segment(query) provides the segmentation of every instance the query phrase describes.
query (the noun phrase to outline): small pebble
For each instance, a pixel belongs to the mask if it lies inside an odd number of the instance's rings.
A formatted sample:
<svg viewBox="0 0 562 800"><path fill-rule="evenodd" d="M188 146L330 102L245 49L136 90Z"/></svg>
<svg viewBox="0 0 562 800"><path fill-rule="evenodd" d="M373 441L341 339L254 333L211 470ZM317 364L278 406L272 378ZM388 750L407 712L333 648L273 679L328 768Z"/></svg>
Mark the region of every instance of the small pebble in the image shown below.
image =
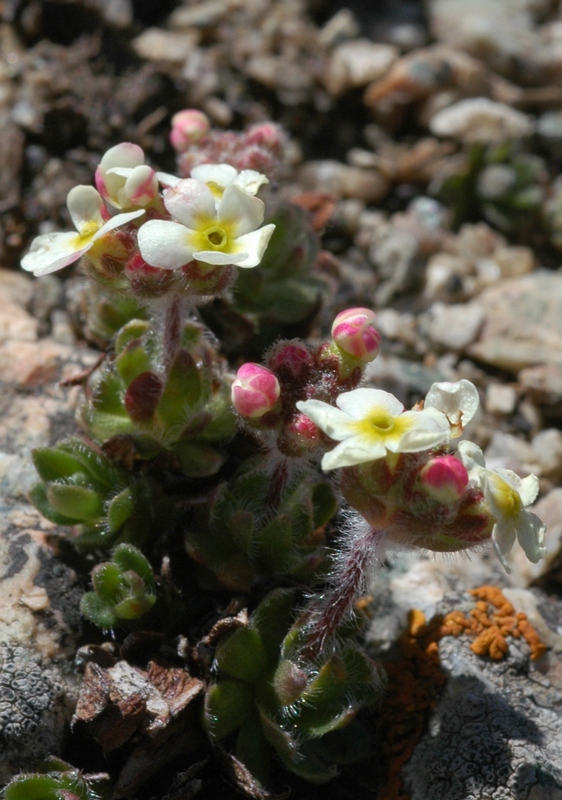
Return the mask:
<svg viewBox="0 0 562 800"><path fill-rule="evenodd" d="M535 435L532 440L531 445L537 462L541 468L541 473L547 477L558 478L562 475L562 432L555 428L546 428Z"/></svg>
<svg viewBox="0 0 562 800"><path fill-rule="evenodd" d="M490 144L504 142L508 139L519 139L529 136L533 133L534 127L531 118L505 104L496 102L484 97L479 97L462 100L437 113L430 122L430 131L437 136L452 138L465 143L478 142Z"/></svg>
<svg viewBox="0 0 562 800"><path fill-rule="evenodd" d="M484 321L484 313L481 307L474 303L446 305L437 301L430 308L431 321L428 327L428 336L435 343L456 351L461 351L474 342Z"/></svg>
<svg viewBox="0 0 562 800"><path fill-rule="evenodd" d="M491 384L487 387L486 394L486 409L489 413L501 415L510 415L515 409L517 401L517 394L514 388L508 385L495 384Z"/></svg>

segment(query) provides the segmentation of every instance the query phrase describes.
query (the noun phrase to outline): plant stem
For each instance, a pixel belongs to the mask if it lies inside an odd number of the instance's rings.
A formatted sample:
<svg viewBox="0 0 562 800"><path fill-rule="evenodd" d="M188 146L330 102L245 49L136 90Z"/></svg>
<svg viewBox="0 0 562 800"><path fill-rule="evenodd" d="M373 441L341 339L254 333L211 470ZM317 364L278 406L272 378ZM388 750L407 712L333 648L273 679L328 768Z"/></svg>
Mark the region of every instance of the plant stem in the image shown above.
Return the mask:
<svg viewBox="0 0 562 800"><path fill-rule="evenodd" d="M167 297L167 302L164 308L164 314L162 334L162 360L165 373L167 373L171 365L180 346L183 311L183 299L177 296Z"/></svg>
<svg viewBox="0 0 562 800"><path fill-rule="evenodd" d="M313 656L319 655L326 643L336 632L338 627L352 610L354 602L360 593L366 576L376 556L376 545L382 534L380 530L369 527L366 531L357 532L347 541L343 550L337 555L335 566L330 579L330 585L317 606L312 608L312 618L308 631L307 652Z"/></svg>

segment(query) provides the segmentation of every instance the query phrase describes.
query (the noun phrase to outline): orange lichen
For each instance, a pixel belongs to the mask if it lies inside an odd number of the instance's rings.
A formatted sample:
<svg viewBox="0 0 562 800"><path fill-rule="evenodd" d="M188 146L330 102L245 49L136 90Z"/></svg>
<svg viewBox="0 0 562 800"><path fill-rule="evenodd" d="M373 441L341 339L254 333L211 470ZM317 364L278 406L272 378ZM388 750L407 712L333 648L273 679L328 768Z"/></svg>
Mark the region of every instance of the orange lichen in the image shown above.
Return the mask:
<svg viewBox="0 0 562 800"><path fill-rule="evenodd" d="M523 612L516 613L514 608L497 586L482 586L469 592L476 600L475 608L466 617L462 612L454 611L444 617L441 636L449 635L458 636L464 633L476 636L470 647L477 656L487 656L494 660L501 660L508 652L509 647L507 637L518 638L522 637L529 643L531 660L537 660L547 651L538 634L528 621L526 616Z"/></svg>
<svg viewBox="0 0 562 800"><path fill-rule="evenodd" d="M388 688L379 719L380 733L384 757L388 764L388 770L385 782L378 795L379 800L408 800L401 788L400 772L411 756L415 746L424 732L429 712L435 705L439 696L439 690L447 678L440 668L438 649L442 619L436 616L427 624L424 614L418 610L411 610L408 619L408 628L399 638L400 661L384 664L388 677Z"/></svg>
<svg viewBox="0 0 562 800"><path fill-rule="evenodd" d="M496 586L483 586L469 592L475 599L475 608L467 615L456 609L444 616L435 616L427 623L423 613L416 609L409 612L407 629L398 640L400 661L383 664L388 676L388 687L378 722L382 753L387 769L385 781L377 796L377 800L409 800L402 788L400 774L403 767L409 760L416 745L425 731L430 711L438 702L440 691L447 678L440 666L439 640L447 636L459 636L465 634L475 638L470 647L477 656L487 656L494 660L501 660L508 652L508 637L523 637L529 644L532 660L538 659L547 650L524 613L516 613L512 605Z"/></svg>

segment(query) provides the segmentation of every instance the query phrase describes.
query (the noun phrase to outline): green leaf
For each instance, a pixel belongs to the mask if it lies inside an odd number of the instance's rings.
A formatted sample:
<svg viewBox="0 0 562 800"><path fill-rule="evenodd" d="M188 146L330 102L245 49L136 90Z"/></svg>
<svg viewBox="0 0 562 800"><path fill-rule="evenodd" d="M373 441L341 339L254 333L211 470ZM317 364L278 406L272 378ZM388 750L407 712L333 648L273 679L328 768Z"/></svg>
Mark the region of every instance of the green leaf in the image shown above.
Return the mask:
<svg viewBox="0 0 562 800"><path fill-rule="evenodd" d="M288 515L280 515L260 530L255 532L251 552L252 560L262 560L271 568L280 573L289 568L293 540L292 536L291 523Z"/></svg>
<svg viewBox="0 0 562 800"><path fill-rule="evenodd" d="M251 627L237 629L224 640L220 642L216 650L216 659L219 669L229 675L249 684L255 683L267 667L267 656L259 632Z"/></svg>
<svg viewBox="0 0 562 800"><path fill-rule="evenodd" d="M223 464L225 459L215 448L209 445L198 442L188 441L180 441L172 448L180 460L183 472L186 476L191 478L206 477L216 474Z"/></svg>
<svg viewBox="0 0 562 800"><path fill-rule="evenodd" d="M312 494L313 512L313 524L315 529L324 527L336 513L338 505L336 496L331 486L327 482L323 481L318 483L313 486Z"/></svg>
<svg viewBox="0 0 562 800"><path fill-rule="evenodd" d="M204 722L211 736L216 739L221 739L236 730L244 723L251 713L254 707L253 693L250 687L238 680L223 680L212 686L207 692L205 700Z"/></svg>
<svg viewBox="0 0 562 800"><path fill-rule="evenodd" d="M121 472L107 457L83 440L78 438L73 438L64 440L57 445L58 449L70 454L80 462L83 471L95 482L105 487L115 488L115 484L121 478Z"/></svg>
<svg viewBox="0 0 562 800"><path fill-rule="evenodd" d="M117 601L121 600L123 587L122 576L122 571L118 565L110 562L105 562L96 566L92 571L92 583L97 594L105 601L113 604Z"/></svg>
<svg viewBox="0 0 562 800"><path fill-rule="evenodd" d="M243 763L255 778L263 785L268 785L272 750L264 735L258 713L252 713L240 728L237 738L235 753L236 758Z"/></svg>
<svg viewBox="0 0 562 800"><path fill-rule="evenodd" d="M121 620L134 620L139 618L149 611L154 605L156 601L156 596L151 594L143 594L145 595L127 598L114 606L114 613L117 618Z"/></svg>
<svg viewBox="0 0 562 800"><path fill-rule="evenodd" d="M123 402L123 385L119 375L114 370L112 367L108 367L93 377L92 384L91 405L96 411L115 416L126 416L126 411Z"/></svg>
<svg viewBox="0 0 562 800"><path fill-rule="evenodd" d="M112 556L112 561L124 571L131 571L137 574L147 586L151 586L154 582L154 576L152 568L149 561L139 549L130 544L123 543L117 546Z"/></svg>
<svg viewBox="0 0 562 800"><path fill-rule="evenodd" d="M150 358L141 342L137 340L132 340L122 351L115 360L115 367L119 373L125 384L127 386L137 377L143 373L151 371L151 362Z"/></svg>
<svg viewBox="0 0 562 800"><path fill-rule="evenodd" d="M157 414L167 428L184 424L188 414L188 410L193 408L202 398L202 386L198 368L192 356L186 351L182 349L176 355L170 367L157 408Z"/></svg>
<svg viewBox="0 0 562 800"><path fill-rule="evenodd" d="M58 800L58 790L60 787L58 781L49 775L30 774L28 775L19 775L4 789L3 800Z"/></svg>
<svg viewBox="0 0 562 800"><path fill-rule="evenodd" d="M111 500L107 509L107 518L109 529L112 533L116 533L132 515L135 507L133 492L130 486L124 489Z"/></svg>
<svg viewBox="0 0 562 800"><path fill-rule="evenodd" d="M46 496L49 503L55 511L79 521L85 521L94 520L103 515L103 503L98 493L90 489L78 486L58 484L50 484L47 488Z"/></svg>
<svg viewBox="0 0 562 800"><path fill-rule="evenodd" d="M259 605L251 616L251 625L258 630L269 663L277 665L280 654L280 648L295 614L296 590L279 588L270 592Z"/></svg>
<svg viewBox="0 0 562 800"><path fill-rule="evenodd" d="M118 332L115 338L115 350L116 354L120 354L132 341L141 339L150 329L150 325L147 321L138 319L132 319L123 326Z"/></svg>
<svg viewBox="0 0 562 800"><path fill-rule="evenodd" d="M230 518L229 523L229 529L233 540L240 549L246 554L250 551L254 529L254 515L249 511L244 511L240 510L233 513Z"/></svg>
<svg viewBox="0 0 562 800"><path fill-rule="evenodd" d="M114 614L113 607L94 592L88 592L83 595L80 604L80 609L82 614L88 619L100 628L107 630L113 628L118 622L116 615Z"/></svg>
<svg viewBox="0 0 562 800"><path fill-rule="evenodd" d="M76 524L76 519L62 514L54 510L50 504L47 495L47 486L43 483L38 483L33 486L30 492L29 496L32 503L39 512L47 519L57 525L72 525Z"/></svg>
<svg viewBox="0 0 562 800"><path fill-rule="evenodd" d="M69 476L82 471L82 465L79 460L72 455L58 448L37 448L32 451L32 456L35 467L40 477L45 481L51 481Z"/></svg>

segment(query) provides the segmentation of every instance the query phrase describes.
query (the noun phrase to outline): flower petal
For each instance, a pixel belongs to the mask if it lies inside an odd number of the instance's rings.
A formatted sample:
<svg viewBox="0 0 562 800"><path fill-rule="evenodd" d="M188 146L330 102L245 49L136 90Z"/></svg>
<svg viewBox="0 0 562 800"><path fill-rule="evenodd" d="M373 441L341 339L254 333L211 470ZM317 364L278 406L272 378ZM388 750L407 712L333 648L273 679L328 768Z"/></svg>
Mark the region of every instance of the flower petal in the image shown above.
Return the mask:
<svg viewBox="0 0 562 800"><path fill-rule="evenodd" d="M509 553L513 546L516 536L515 528L511 520L501 519L496 524L492 532L492 540L495 551L500 561L509 575L511 571L504 556Z"/></svg>
<svg viewBox="0 0 562 800"><path fill-rule="evenodd" d="M517 538L527 557L531 562L536 563L546 555L546 549L543 544L546 530L546 526L537 515L529 511L524 511L520 516L519 522L517 526Z"/></svg>
<svg viewBox="0 0 562 800"><path fill-rule="evenodd" d="M192 179L185 179L164 191L164 204L169 213L177 220L188 228L195 230L199 229L201 218L214 219L216 215L215 202L212 192L203 182Z"/></svg>
<svg viewBox="0 0 562 800"><path fill-rule="evenodd" d="M400 417L401 421L411 420L414 425L403 433L398 442L394 442L390 437L385 447L394 452L419 452L434 447L447 441L450 435L450 428L446 417L441 413L440 417L420 411L406 411Z"/></svg>
<svg viewBox="0 0 562 800"><path fill-rule="evenodd" d="M381 390L370 388L360 388L339 395L336 401L339 408L355 420L360 420L365 418L371 414L374 409L379 409L393 417L397 416L403 412L404 406L395 396L388 392Z"/></svg>
<svg viewBox="0 0 562 800"><path fill-rule="evenodd" d="M102 197L94 187L86 185L78 185L70 190L67 197L67 206L73 223L76 228L81 234L86 227L91 228L89 232L93 234L95 231L95 227L101 228L104 223L102 212L104 205Z"/></svg>
<svg viewBox="0 0 562 800"><path fill-rule="evenodd" d="M177 269L193 259L193 251L189 244L189 234L194 233L179 223L162 220L149 220L140 227L138 233L138 246L142 257L149 265L165 269Z"/></svg>
<svg viewBox="0 0 562 800"><path fill-rule="evenodd" d="M138 209L138 210L117 214L106 221L102 227L96 232L92 238L92 241L96 241L105 235L110 231L128 223L132 220L137 218L145 214L145 209Z"/></svg>
<svg viewBox="0 0 562 800"><path fill-rule="evenodd" d="M470 381L463 379L455 382L440 382L432 384L425 400L425 407L433 407L444 413L453 427L458 427L457 435L462 434L462 429L471 421L478 409L480 401L478 391Z"/></svg>
<svg viewBox="0 0 562 800"><path fill-rule="evenodd" d="M137 206L146 206L155 198L158 193L158 182L154 170L150 167L146 165L142 165L133 169L127 178L124 187L124 192L132 205Z"/></svg>
<svg viewBox="0 0 562 800"><path fill-rule="evenodd" d="M469 474L470 479L480 484L481 482L481 476L487 472L483 452L480 447L468 440L463 440L458 444L456 456L466 468Z"/></svg>
<svg viewBox="0 0 562 800"><path fill-rule="evenodd" d="M103 173L115 167L119 167L132 168L144 164L145 156L142 148L135 144L126 142L117 145L109 149L102 158L99 165Z"/></svg>
<svg viewBox="0 0 562 800"><path fill-rule="evenodd" d="M173 187L180 183L182 179L174 175L168 173L157 171L156 176L159 182L166 188Z"/></svg>
<svg viewBox="0 0 562 800"><path fill-rule="evenodd" d="M510 469L499 468L494 471L503 478L512 488L516 490L520 497L523 506L527 506L534 502L539 492L540 485L538 477L532 474L523 479Z"/></svg>
<svg viewBox="0 0 562 800"><path fill-rule="evenodd" d="M264 217L264 204L259 198L253 197L236 185L230 185L225 189L224 193L217 206L217 222L225 224L233 224L233 236L237 238L255 230L262 225Z"/></svg>
<svg viewBox="0 0 562 800"><path fill-rule="evenodd" d="M251 195L256 195L262 185L270 182L265 175L254 170L246 169L248 170L242 170L235 179L234 184L238 186Z"/></svg>
<svg viewBox="0 0 562 800"><path fill-rule="evenodd" d="M85 241L76 232L53 232L36 237L33 241L30 250L22 259L21 265L24 270L31 272L36 276L46 275L68 266L77 260L90 249L94 240L90 238Z"/></svg>
<svg viewBox="0 0 562 800"><path fill-rule="evenodd" d="M342 411L324 402L312 399L305 401L300 401L296 403L297 409L306 415L332 439L336 441L341 441L355 435L355 421Z"/></svg>
<svg viewBox="0 0 562 800"><path fill-rule="evenodd" d="M383 458L386 454L386 447L380 442L366 442L360 437L352 437L341 442L333 449L324 455L322 462L322 469L326 471L342 467L351 466Z"/></svg>
<svg viewBox="0 0 562 800"><path fill-rule="evenodd" d="M229 164L202 164L192 169L190 173L191 178L207 183L213 183L220 187L225 188L235 181L238 175L238 171L234 167Z"/></svg>
<svg viewBox="0 0 562 800"><path fill-rule="evenodd" d="M236 261L237 266L244 268L251 268L259 265L275 228L275 224L268 224L256 230L238 237L235 241L236 248L244 251L244 259Z"/></svg>
<svg viewBox="0 0 562 800"><path fill-rule="evenodd" d="M246 257L246 253L223 253L219 251L197 251L193 253L193 258L204 263L215 265L226 265L233 264L237 265Z"/></svg>

